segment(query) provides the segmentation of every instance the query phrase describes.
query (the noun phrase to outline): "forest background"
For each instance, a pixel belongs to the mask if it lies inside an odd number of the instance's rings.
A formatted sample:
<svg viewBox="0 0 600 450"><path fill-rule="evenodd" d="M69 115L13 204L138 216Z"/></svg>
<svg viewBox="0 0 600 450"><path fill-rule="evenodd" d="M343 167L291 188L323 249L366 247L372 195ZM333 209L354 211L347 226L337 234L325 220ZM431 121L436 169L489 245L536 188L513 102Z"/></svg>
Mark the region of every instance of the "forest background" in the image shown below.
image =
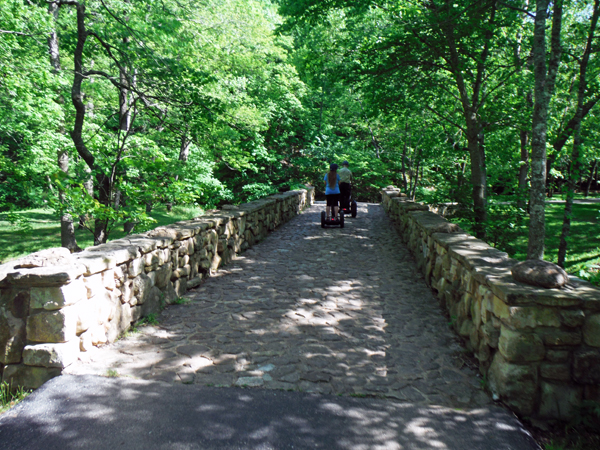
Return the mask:
<svg viewBox="0 0 600 450"><path fill-rule="evenodd" d="M356 200L378 202L381 187L397 185L411 198L428 204L453 204L454 222L517 258L549 259L598 284L600 258L599 203L581 204L573 199L597 197L600 153L598 1L498 0L409 1L333 0L86 0L76 1L0 0L0 198L2 261L47 246L82 247L179 219L228 203L236 204L309 183L322 195L323 176L331 162L349 161L355 177L353 190ZM545 205L546 200L565 200Z"/></svg>

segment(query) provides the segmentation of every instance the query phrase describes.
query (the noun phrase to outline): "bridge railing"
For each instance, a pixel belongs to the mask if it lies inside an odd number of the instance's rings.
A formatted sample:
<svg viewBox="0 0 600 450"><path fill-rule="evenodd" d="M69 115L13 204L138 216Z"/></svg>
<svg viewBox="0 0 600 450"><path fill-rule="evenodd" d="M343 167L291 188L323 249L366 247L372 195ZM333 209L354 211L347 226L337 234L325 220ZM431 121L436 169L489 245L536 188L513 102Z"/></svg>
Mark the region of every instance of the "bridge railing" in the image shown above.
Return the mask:
<svg viewBox="0 0 600 450"><path fill-rule="evenodd" d="M84 352L117 339L119 335L142 317L158 313L163 305L171 303L234 257L264 238L269 232L294 217L314 202L314 188L291 191L237 206L226 206L218 212L106 243L73 255L63 248L45 250L10 262L0 266L0 374L4 382L35 389L51 378L58 375Z"/></svg>
<svg viewBox="0 0 600 450"><path fill-rule="evenodd" d="M395 188L390 187L382 190L382 205L415 257L428 285L434 290L442 306L448 311L451 325L463 339L467 348L477 358L484 382L496 399L500 400L521 416L567 420L574 416L584 400L600 401L600 289L573 276L568 285L560 289L543 289L515 281L511 274L511 267L518 263L506 254L471 236L442 217L430 211L428 206L409 201Z"/></svg>

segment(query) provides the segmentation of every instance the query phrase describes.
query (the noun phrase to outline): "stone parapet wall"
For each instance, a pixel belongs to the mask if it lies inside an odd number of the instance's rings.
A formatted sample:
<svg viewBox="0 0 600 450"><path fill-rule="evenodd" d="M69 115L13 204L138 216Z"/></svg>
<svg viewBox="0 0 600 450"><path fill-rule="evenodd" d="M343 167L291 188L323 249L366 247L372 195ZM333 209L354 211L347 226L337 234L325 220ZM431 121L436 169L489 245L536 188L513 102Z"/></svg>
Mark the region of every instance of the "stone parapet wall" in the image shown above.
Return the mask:
<svg viewBox="0 0 600 450"><path fill-rule="evenodd" d="M303 190L287 192L238 206L226 206L218 212L114 241L74 254L63 248L45 250L10 262L0 266L0 373L3 381L29 388L37 388L80 357L80 353L116 340L120 334L142 317L158 313L163 306L182 296L187 290L195 287L234 257L264 238L269 232L294 217L315 201L313 187Z"/></svg>
<svg viewBox="0 0 600 450"><path fill-rule="evenodd" d="M477 359L486 384L495 398L502 401L522 417L569 420L584 400L600 401L600 289L575 277L571 277L569 284L561 289L538 288L515 281L510 270L518 261L509 258L507 254L487 245L431 211L428 206L408 201L395 187L382 190L382 205L415 257L419 268L449 314L451 324Z"/></svg>

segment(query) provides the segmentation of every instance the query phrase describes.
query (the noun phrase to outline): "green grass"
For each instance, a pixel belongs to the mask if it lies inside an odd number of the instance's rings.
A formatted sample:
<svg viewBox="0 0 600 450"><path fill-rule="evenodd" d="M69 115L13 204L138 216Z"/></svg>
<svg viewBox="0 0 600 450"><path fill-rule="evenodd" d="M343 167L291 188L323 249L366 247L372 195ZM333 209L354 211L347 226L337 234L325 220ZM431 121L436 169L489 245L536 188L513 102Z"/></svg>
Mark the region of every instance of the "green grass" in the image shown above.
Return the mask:
<svg viewBox="0 0 600 450"><path fill-rule="evenodd" d="M573 204L573 216L571 222L571 232L568 241L567 255L565 263L565 268L569 273L576 274L590 264L600 264L600 204ZM546 221L545 260L557 263L558 250L564 214L564 204L547 204L546 209ZM512 257L519 260L526 260L528 233L527 228L523 226L523 231L517 241L518 252Z"/></svg>
<svg viewBox="0 0 600 450"><path fill-rule="evenodd" d="M579 276L582 270L590 271L597 270L588 266L600 266L600 203L590 204L575 204L573 206L573 214L565 264L566 272ZM564 204L546 204L546 217L545 260L556 263L564 214ZM514 229L510 228L509 220L507 220L504 228L510 237L510 249L498 244L499 249L507 252L513 258L520 260L526 260L528 237L528 216L525 215L523 223ZM467 221L451 219L469 232L469 225ZM505 199L499 199L494 198L497 202ZM559 196L552 197L558 200ZM598 280L593 282L598 285Z"/></svg>
<svg viewBox="0 0 600 450"><path fill-rule="evenodd" d="M577 200L583 200L583 201L587 200L600 198L600 192L591 191L587 198L583 193L576 193L574 198ZM564 201L566 197L566 193L558 192L554 193L552 197L546 197L546 201L553 201L560 200ZM511 202L515 200L515 195L493 195L494 200L499 201L506 201Z"/></svg>
<svg viewBox="0 0 600 450"><path fill-rule="evenodd" d="M43 209L34 209L25 211L19 211L14 213L25 227L14 226L7 222L7 213L0 213L0 264L8 261L43 249L61 246L60 235L60 223L51 210ZM156 208L151 215L157 222L154 227L167 225L178 221L191 219L202 214L202 210L196 207L174 206L170 213L164 208ZM76 225L76 236L78 245L82 248L93 246L93 235L85 229L78 230ZM121 223L110 233L109 240L114 240L126 236Z"/></svg>
<svg viewBox="0 0 600 450"><path fill-rule="evenodd" d="M136 323L132 325L125 331L121 334L120 338L127 338L132 336L140 332L140 327L149 326L154 326L159 325L158 318L156 314L152 313L136 322Z"/></svg>
<svg viewBox="0 0 600 450"><path fill-rule="evenodd" d="M0 414L5 412L24 399L31 392L20 387L16 389L11 389L10 385L6 382L2 382L0 385Z"/></svg>
<svg viewBox="0 0 600 450"><path fill-rule="evenodd" d="M192 302L191 301L191 300L192 299L179 297L170 303L173 305L186 305Z"/></svg>
<svg viewBox="0 0 600 450"><path fill-rule="evenodd" d="M159 322L156 314L153 313L141 319L138 323L139 326L143 326L147 325L154 326L159 325Z"/></svg>

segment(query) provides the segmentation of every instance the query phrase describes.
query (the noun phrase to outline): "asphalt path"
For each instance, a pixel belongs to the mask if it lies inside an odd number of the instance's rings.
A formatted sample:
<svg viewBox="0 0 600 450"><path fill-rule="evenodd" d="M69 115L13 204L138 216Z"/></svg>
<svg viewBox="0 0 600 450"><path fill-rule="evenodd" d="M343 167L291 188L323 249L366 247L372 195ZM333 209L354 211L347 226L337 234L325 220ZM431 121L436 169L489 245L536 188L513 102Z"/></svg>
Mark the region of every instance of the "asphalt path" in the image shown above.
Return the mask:
<svg viewBox="0 0 600 450"><path fill-rule="evenodd" d="M7 450L125 449L129 450L240 449L350 449L354 450L379 449L518 450L539 449L534 441L511 414L502 408L494 407L467 411L370 398L357 398L250 388L219 388L123 378L63 375L48 382L21 403L0 417L0 448Z"/></svg>

